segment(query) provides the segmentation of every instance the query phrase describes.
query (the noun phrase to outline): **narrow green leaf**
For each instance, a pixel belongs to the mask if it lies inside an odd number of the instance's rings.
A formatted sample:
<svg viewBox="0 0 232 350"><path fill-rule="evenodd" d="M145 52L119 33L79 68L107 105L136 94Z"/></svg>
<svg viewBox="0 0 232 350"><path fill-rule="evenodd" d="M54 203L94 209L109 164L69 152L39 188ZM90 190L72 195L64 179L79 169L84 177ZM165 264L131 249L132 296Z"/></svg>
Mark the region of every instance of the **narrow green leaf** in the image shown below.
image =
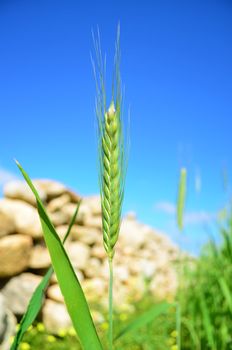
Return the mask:
<svg viewBox="0 0 232 350"><path fill-rule="evenodd" d="M123 336L128 334L129 333L137 331L140 328L151 322L156 318L162 314L166 313L170 307L171 305L165 302L160 304L153 307L153 308L139 316L139 317L131 322L124 328L119 332L115 338L115 340L117 340Z"/></svg>
<svg viewBox="0 0 232 350"><path fill-rule="evenodd" d="M26 311L19 325L19 328L16 334L13 342L11 346L10 350L17 350L18 347L23 338L24 335L27 330L32 324L36 318L41 308L45 297L45 293L47 289L52 275L54 270L52 266L51 266L35 290L31 298ZM68 237L75 222L78 211L79 210L80 202L79 202L72 218L65 236L63 242L64 244Z"/></svg>
<svg viewBox="0 0 232 350"><path fill-rule="evenodd" d="M215 342L214 341L213 328L212 323L210 319L210 316L207 304L206 303L204 294L200 294L199 296L200 300L200 308L201 308L203 324L204 326L207 338L208 344L212 350L216 350Z"/></svg>
<svg viewBox="0 0 232 350"><path fill-rule="evenodd" d="M226 301L226 302L231 314L232 314L232 298L230 289L227 283L226 284L226 279L222 276L218 278L218 282L220 286L222 292Z"/></svg>
<svg viewBox="0 0 232 350"><path fill-rule="evenodd" d="M53 269L54 268L50 267L40 283L33 294L29 303L27 310L22 319L20 323L19 329L17 333L11 346L10 350L16 350L18 347L25 333L29 327L34 321L40 310L44 300L44 295L49 284L50 279L53 273Z"/></svg>
<svg viewBox="0 0 232 350"><path fill-rule="evenodd" d="M187 172L185 168L182 168L180 174L179 186L178 190L177 209L177 225L180 231L182 231L183 227L183 218L185 202L186 192L186 184Z"/></svg>
<svg viewBox="0 0 232 350"><path fill-rule="evenodd" d="M55 273L62 293L64 297L65 303L75 329L79 337L83 350L98 350L102 349L102 346L96 331L85 296L82 289L68 256L56 231L48 216L41 200L32 182L27 174L17 161L17 165L36 198L38 211L40 218L46 244L48 248Z"/></svg>
<svg viewBox="0 0 232 350"><path fill-rule="evenodd" d="M65 243L70 233L72 228L75 223L76 219L79 209L81 202L81 200L80 200L77 205L76 209L73 215L68 228L66 233L63 239L63 244Z"/></svg>
<svg viewBox="0 0 232 350"><path fill-rule="evenodd" d="M191 322L194 320L190 320L186 318L182 318L182 323L186 328L188 331L191 337L194 347L194 349L199 350L201 349L200 340L198 332L196 331L194 322Z"/></svg>

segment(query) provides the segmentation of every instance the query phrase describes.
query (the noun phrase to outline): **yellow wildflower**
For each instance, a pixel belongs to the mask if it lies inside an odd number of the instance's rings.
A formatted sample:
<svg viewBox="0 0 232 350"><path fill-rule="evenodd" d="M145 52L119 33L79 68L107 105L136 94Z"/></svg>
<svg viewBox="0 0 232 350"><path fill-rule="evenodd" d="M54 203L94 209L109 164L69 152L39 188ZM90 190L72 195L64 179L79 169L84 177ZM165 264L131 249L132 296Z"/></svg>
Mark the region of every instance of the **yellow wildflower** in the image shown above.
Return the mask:
<svg viewBox="0 0 232 350"><path fill-rule="evenodd" d="M20 345L20 350L27 350L31 349L30 344L26 342L22 342Z"/></svg>
<svg viewBox="0 0 232 350"><path fill-rule="evenodd" d="M42 323L38 323L36 327L39 332L43 332L45 329L44 325Z"/></svg>
<svg viewBox="0 0 232 350"><path fill-rule="evenodd" d="M53 343L57 340L56 339L53 335L48 335L47 337L47 341L51 343Z"/></svg>

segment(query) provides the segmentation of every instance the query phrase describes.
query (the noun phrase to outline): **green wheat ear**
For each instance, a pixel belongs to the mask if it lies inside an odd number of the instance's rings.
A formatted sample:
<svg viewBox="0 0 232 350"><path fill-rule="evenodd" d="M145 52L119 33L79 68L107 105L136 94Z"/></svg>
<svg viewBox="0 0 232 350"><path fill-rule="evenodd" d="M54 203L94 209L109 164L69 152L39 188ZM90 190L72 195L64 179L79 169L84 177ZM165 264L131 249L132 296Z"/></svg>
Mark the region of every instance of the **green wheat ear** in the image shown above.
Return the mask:
<svg viewBox="0 0 232 350"><path fill-rule="evenodd" d="M121 132L120 109L114 106L114 102L112 102L108 110L105 114L104 122L103 126L102 145L101 164L102 162L102 209L103 237L104 247L110 259L112 259L114 254L114 247L118 239L120 224L122 198L121 185L121 177L122 173L120 156L121 148Z"/></svg>
<svg viewBox="0 0 232 350"><path fill-rule="evenodd" d="M183 222L184 210L186 195L186 186L187 176L187 172L186 168L182 168L180 173L179 186L178 190L177 207L177 225L180 231L184 230L183 229Z"/></svg>
<svg viewBox="0 0 232 350"><path fill-rule="evenodd" d="M109 259L112 260L114 255L114 248L118 238L120 226L121 213L124 188L125 169L124 154L124 147L121 116L122 95L121 91L120 64L119 33L119 26L116 44L114 67L114 73L112 95L110 106L106 111L105 74L105 60L103 63L100 46L100 39L98 33L98 39L94 41L97 61L96 63L98 73L97 75L94 63L94 70L97 90L96 107L96 111L98 122L98 132L100 167L99 175L100 181L102 216L103 244Z"/></svg>

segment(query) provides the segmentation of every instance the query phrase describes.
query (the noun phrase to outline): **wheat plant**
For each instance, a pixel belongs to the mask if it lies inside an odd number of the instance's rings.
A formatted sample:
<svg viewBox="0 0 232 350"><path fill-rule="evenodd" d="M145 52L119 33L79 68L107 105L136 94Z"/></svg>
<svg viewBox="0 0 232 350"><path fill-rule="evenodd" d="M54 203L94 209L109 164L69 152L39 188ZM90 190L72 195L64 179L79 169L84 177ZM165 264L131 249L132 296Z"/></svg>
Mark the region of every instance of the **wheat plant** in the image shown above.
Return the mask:
<svg viewBox="0 0 232 350"><path fill-rule="evenodd" d="M103 244L108 257L109 267L109 349L113 349L113 260L115 249L115 245L118 239L120 227L121 214L124 189L125 172L124 155L124 147L121 116L122 96L121 89L120 66L120 48L119 44L120 34L120 28L118 25L118 30L117 37L115 55L113 84L111 102L108 110L106 110L107 100L106 102L105 61L103 62L100 46L100 40L99 31L97 39L94 39L96 56L96 64L93 62L94 73L95 77L97 94L96 101L96 112L98 123L98 136L100 168L99 174L101 198L102 218Z"/></svg>
<svg viewBox="0 0 232 350"><path fill-rule="evenodd" d="M177 207L176 214L177 226L180 234L183 230L184 225L183 223L186 194L186 190L187 172L186 168L182 167L180 171L180 176L178 189L177 202ZM179 240L179 254L178 259L177 274L179 286L177 295L176 310L176 322L177 342L177 346L178 350L181 350L181 308L182 288L181 284L182 276L182 267L183 269L181 255L180 251L181 247L181 243Z"/></svg>
<svg viewBox="0 0 232 350"><path fill-rule="evenodd" d="M121 118L122 100L120 70L120 56L119 41L120 31L118 26L115 56L113 84L111 99L107 110L105 82L105 60L103 64L101 52L100 36L95 40L96 64L93 65L97 88L96 109L98 124L99 173L102 211L102 221L103 243L109 263L109 350L113 350L113 342L116 342L127 334L136 331L169 310L170 305L165 302L155 305L149 310L121 328L117 335L113 336L113 259L116 245L119 235L125 177L125 165L123 131ZM27 173L17 161L16 164L35 197L44 237L51 259L52 266L36 289L31 299L26 312L20 323L18 331L10 350L17 350L24 337L25 333L36 318L42 306L45 295L53 270L56 274L59 285L68 311L82 349L87 350L103 350L103 346L92 318L88 303L72 264L64 247L64 243L69 234L77 216L79 205L78 203L63 243L60 238L32 181Z"/></svg>

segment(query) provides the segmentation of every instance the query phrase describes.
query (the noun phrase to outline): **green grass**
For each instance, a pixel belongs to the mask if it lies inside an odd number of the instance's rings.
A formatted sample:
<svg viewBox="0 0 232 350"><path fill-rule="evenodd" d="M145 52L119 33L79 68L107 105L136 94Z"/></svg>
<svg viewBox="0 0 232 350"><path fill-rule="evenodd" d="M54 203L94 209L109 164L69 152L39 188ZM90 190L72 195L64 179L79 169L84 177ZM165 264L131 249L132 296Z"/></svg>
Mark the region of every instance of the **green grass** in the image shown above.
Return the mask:
<svg viewBox="0 0 232 350"><path fill-rule="evenodd" d="M115 341L115 348L118 350L136 349L146 350L150 350L154 349L159 350L163 350L172 349L172 347L176 342L175 331L175 308L170 308L169 312L165 315L159 317L147 324L139 328L139 331L132 332L119 340ZM57 337L50 334L45 330L43 325L39 323L37 327L35 323L35 326L27 332L24 338L24 343L28 344L28 349L38 350L42 348L45 350L79 350L81 349L73 328L70 331L62 332ZM136 304L135 310L132 314L127 312L115 312L114 323L115 333L118 333L122 329L122 325L130 324L133 320L137 320L144 312L145 310L149 310L156 303L153 297L149 295L147 295ZM104 322L97 324L97 329L102 341L104 348L107 349L108 340L107 337L107 332L109 325L105 320ZM108 316L106 312L104 315L106 321Z"/></svg>
<svg viewBox="0 0 232 350"><path fill-rule="evenodd" d="M212 240L205 246L200 257L190 264L186 264L184 275L182 280L183 288L182 295L185 295L182 299L182 349L213 349L227 350L232 349L232 222L230 217L224 226L219 227L219 231L221 236L221 241L218 245Z"/></svg>

